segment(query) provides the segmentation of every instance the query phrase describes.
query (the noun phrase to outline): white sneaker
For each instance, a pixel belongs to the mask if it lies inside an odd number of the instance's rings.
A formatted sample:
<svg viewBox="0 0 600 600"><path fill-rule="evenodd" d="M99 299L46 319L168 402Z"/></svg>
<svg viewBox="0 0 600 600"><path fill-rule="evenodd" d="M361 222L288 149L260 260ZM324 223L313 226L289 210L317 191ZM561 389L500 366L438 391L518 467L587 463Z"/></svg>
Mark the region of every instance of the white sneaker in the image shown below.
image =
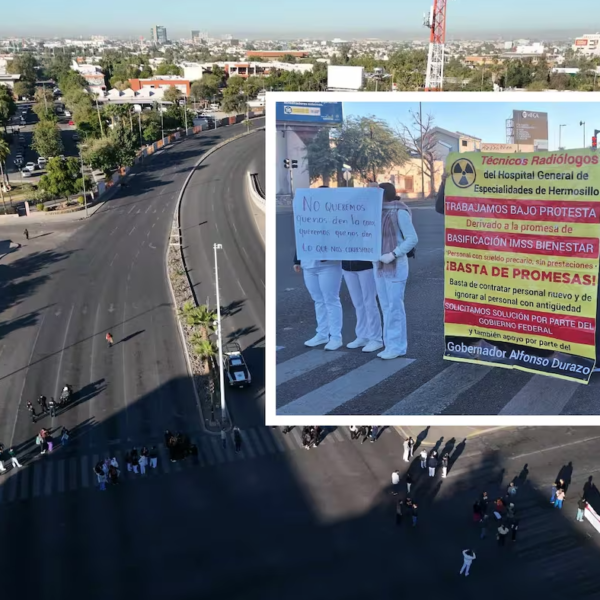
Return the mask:
<svg viewBox="0 0 600 600"><path fill-rule="evenodd" d="M353 341L345 346L350 349L354 349L361 348L368 345L369 341L370 340L362 338L358 338Z"/></svg>
<svg viewBox="0 0 600 600"><path fill-rule="evenodd" d="M377 354L379 358L386 360L394 359L399 357L403 355L401 355L389 350L385 350Z"/></svg>
<svg viewBox="0 0 600 600"><path fill-rule="evenodd" d="M343 346L343 344L342 340L338 338L338 339L333 338L325 345L324 349L332 351L337 350Z"/></svg>
<svg viewBox="0 0 600 600"><path fill-rule="evenodd" d="M383 344L381 342L375 341L370 341L363 347L362 352L370 353L368 352L374 352L383 348Z"/></svg>
<svg viewBox="0 0 600 600"><path fill-rule="evenodd" d="M317 335L312 338L304 343L304 345L310 347L314 347L328 343L329 339L328 337L319 335Z"/></svg>

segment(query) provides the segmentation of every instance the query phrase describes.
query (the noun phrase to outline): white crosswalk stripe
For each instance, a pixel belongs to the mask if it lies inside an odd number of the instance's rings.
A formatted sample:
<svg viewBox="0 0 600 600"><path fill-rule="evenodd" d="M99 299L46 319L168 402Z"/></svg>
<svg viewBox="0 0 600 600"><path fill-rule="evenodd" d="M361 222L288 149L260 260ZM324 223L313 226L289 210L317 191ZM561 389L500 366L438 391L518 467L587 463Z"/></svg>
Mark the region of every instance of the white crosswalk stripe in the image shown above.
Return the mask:
<svg viewBox="0 0 600 600"><path fill-rule="evenodd" d="M267 457L302 450L301 428L295 427L288 433L284 435L279 428L259 427L241 431L242 443L240 452L235 452L232 434L228 434L226 447L223 448L220 435L203 435L192 441L198 449L198 458L191 457L181 461L171 462L167 448L162 444L157 444L158 464L156 469L147 468L145 476L127 471L123 451L115 450L109 453L118 460L122 481L127 484L143 477L149 477L173 475L191 468L214 468L232 462L260 460ZM94 490L97 486L97 478L93 471L95 464L105 456L97 454L61 457L59 449L50 455L36 456L31 462L20 469L10 469L0 482L0 504L12 503L16 501L41 500L54 495L83 490ZM323 446L348 443L350 439L346 428L339 428L327 432L321 442Z"/></svg>
<svg viewBox="0 0 600 600"><path fill-rule="evenodd" d="M376 387L390 379L395 378L415 361L409 358L401 358L389 361L373 358L356 368L356 361L343 361L344 357L357 355L346 351L326 352L317 348L300 354L288 360L277 364L277 391L280 404L276 409L278 416L313 416L337 414L355 414L350 408L344 413L344 407L363 394L367 394ZM441 371L434 372L429 379L414 389L395 395L389 392L393 387L388 383L384 392L388 405L379 409L382 415L422 415L441 414L479 387L486 376L495 377L504 370L477 364L455 362L450 364L446 363ZM568 413L568 405L577 400L577 395L584 386L576 383L538 375L532 375L527 382L502 400L502 405L496 409L500 415L555 414ZM382 397L377 395L377 405L381 405ZM315 381L319 382L319 387L313 387ZM280 399L285 391L285 399Z"/></svg>

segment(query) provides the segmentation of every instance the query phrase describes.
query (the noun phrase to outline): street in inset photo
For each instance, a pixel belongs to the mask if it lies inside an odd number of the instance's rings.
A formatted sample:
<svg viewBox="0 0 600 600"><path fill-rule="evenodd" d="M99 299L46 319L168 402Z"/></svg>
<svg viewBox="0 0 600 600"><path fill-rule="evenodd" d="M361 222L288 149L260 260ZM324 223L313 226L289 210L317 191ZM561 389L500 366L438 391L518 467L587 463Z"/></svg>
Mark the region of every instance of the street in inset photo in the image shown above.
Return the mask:
<svg viewBox="0 0 600 600"><path fill-rule="evenodd" d="M596 364L596 326L600 224L600 182L597 147L600 109L580 95L575 102L534 102L529 95L521 102L277 102L276 131L276 296L277 416L396 415L575 415L600 413Z"/></svg>

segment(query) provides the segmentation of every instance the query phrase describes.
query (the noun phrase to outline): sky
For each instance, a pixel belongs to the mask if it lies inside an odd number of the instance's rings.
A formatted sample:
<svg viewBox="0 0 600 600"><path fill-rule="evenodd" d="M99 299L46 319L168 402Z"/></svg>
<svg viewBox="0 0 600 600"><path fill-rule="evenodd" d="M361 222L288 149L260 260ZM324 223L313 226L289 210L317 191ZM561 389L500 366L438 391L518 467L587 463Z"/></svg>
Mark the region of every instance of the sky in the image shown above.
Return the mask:
<svg viewBox="0 0 600 600"><path fill-rule="evenodd" d="M216 37L228 33L240 37L318 37L364 37L369 36L392 39L405 36L409 39L427 36L427 31L422 24L424 13L429 12L433 0L346 0L302 0L296 3L287 3L280 0L261 0L255 3L244 0L230 0L224 5L194 0L180 0L175 4L159 0L146 0L142 3L117 0L103 0L101 4L88 5L80 0L27 0L27 14L44 18L24 18L23 5L5 0L0 15L0 36L56 36L121 35L137 38L141 35L148 38L151 25L166 25L169 36L174 39L190 35L191 29L206 31ZM490 0L448 0L447 19L448 40L454 37L503 36L506 40L517 34L553 37L582 35L600 30L600 13L597 0L570 0L566 11L564 0L504 0L494 3Z"/></svg>
<svg viewBox="0 0 600 600"><path fill-rule="evenodd" d="M586 147L590 146L594 129L600 129L600 102L591 100L590 102L566 103L523 102L518 104L497 102L422 102L423 117L430 114L434 117L434 125L453 132L457 131L480 138L487 143L506 143L506 119L512 118L513 110L523 110L548 113L549 150L557 150L559 140L559 126L563 124L560 145L566 149L582 148L584 140L581 121L585 122ZM376 116L386 121L395 129L401 124L411 125L411 111L419 113L419 103L409 102L364 103L356 102L343 102L344 118L354 115L359 116Z"/></svg>

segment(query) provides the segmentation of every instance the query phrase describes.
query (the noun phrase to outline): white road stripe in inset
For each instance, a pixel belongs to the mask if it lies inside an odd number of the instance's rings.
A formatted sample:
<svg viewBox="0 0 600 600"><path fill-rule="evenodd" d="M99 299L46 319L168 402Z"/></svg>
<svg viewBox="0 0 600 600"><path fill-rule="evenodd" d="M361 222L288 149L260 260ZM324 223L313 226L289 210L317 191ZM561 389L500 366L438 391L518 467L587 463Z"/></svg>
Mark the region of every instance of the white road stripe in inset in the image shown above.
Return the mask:
<svg viewBox="0 0 600 600"><path fill-rule="evenodd" d="M245 430L240 430L240 434L242 438L242 450L245 455L249 458L256 458L256 452L250 440L249 432Z"/></svg>
<svg viewBox="0 0 600 600"><path fill-rule="evenodd" d="M251 429L247 431L247 432L253 443L254 448L259 456L263 456L267 453L262 444L260 438L256 429Z"/></svg>
<svg viewBox="0 0 600 600"><path fill-rule="evenodd" d="M284 444L282 440L281 439L282 434L280 433L278 429L271 429L269 428L268 430L273 441L279 452L284 452L286 449Z"/></svg>
<svg viewBox="0 0 600 600"><path fill-rule="evenodd" d="M528 382L500 411L498 415L559 415L582 384L540 375L535 375Z"/></svg>
<svg viewBox="0 0 600 600"><path fill-rule="evenodd" d="M268 454L272 454L278 451L272 437L271 430L266 427L262 427L258 429L258 433L266 449Z"/></svg>
<svg viewBox="0 0 600 600"><path fill-rule="evenodd" d="M454 402L465 391L476 384L490 372L491 368L475 364L461 363L454 363L390 408L383 414L388 415L434 415L439 414Z"/></svg>
<svg viewBox="0 0 600 600"><path fill-rule="evenodd" d="M217 439L211 437L209 439L213 454L219 464L224 463L226 460L222 446L221 438Z"/></svg>
<svg viewBox="0 0 600 600"><path fill-rule="evenodd" d="M293 379L311 371L328 363L339 359L345 355L345 353L336 351L327 352L322 350L311 350L281 363L277 364L277 387Z"/></svg>
<svg viewBox="0 0 600 600"><path fill-rule="evenodd" d="M277 415L306 415L317 416L326 415L376 385L380 383L414 362L414 359L407 359L400 358L392 360L374 359L325 385L284 406L277 409Z"/></svg>
<svg viewBox="0 0 600 600"><path fill-rule="evenodd" d="M276 346L276 351L279 351L285 348L286 347L280 346Z"/></svg>
<svg viewBox="0 0 600 600"><path fill-rule="evenodd" d="M206 459L207 464L210 466L216 465L216 460L209 441L207 437L201 437L199 440L199 452L202 452Z"/></svg>

